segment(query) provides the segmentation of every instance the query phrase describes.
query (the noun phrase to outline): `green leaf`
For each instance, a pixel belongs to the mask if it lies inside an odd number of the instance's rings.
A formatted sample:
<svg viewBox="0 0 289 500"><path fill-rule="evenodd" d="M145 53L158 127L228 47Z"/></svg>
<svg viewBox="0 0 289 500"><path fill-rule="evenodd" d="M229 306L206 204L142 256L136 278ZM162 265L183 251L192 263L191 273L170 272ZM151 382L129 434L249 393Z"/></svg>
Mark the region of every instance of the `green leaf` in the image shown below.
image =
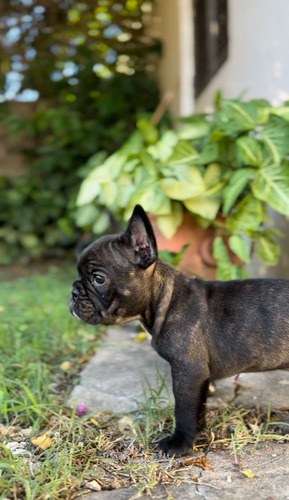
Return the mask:
<svg viewBox="0 0 289 500"><path fill-rule="evenodd" d="M173 178L164 178L159 181L160 186L164 193L170 198L176 200L185 200L192 197L198 193L202 192L202 188L196 184L192 184L185 180L181 181Z"/></svg>
<svg viewBox="0 0 289 500"><path fill-rule="evenodd" d="M148 180L138 187L132 196L125 212L125 219L129 218L131 214L132 210L136 204L142 205L145 210L153 214L158 215L167 215L171 213L171 202L170 200L161 189L160 186L153 181L152 180Z"/></svg>
<svg viewBox="0 0 289 500"><path fill-rule="evenodd" d="M99 211L94 205L88 204L87 205L81 206L77 209L75 218L77 226L81 227L85 226L90 225L95 221L99 213Z"/></svg>
<svg viewBox="0 0 289 500"><path fill-rule="evenodd" d="M243 136L238 138L236 142L237 152L241 159L244 164L258 167L261 166L263 159L262 151L260 143L255 139L251 137L247 136Z"/></svg>
<svg viewBox="0 0 289 500"><path fill-rule="evenodd" d="M194 148L188 143L184 141L180 141L175 147L173 151L173 153L169 159L168 163L171 164L192 163L199 160L200 156Z"/></svg>
<svg viewBox="0 0 289 500"><path fill-rule="evenodd" d="M245 268L239 265L235 265L229 262L223 262L223 261L218 263L217 270L217 279L223 281L239 279L243 279L248 277L248 273Z"/></svg>
<svg viewBox="0 0 289 500"><path fill-rule="evenodd" d="M242 199L237 206L235 212L228 217L227 222L227 226L230 232L238 234L243 233L249 231L254 231L259 227L262 220L262 205L260 201L256 199L249 193L245 198Z"/></svg>
<svg viewBox="0 0 289 500"><path fill-rule="evenodd" d="M223 195L224 199L223 206L223 215L227 215L235 202L239 196L243 191L247 185L251 175L255 173L254 169L246 168L241 169L234 172L230 179L229 183L224 190Z"/></svg>
<svg viewBox="0 0 289 500"><path fill-rule="evenodd" d="M154 144L157 142L159 135L157 127L153 125L150 121L143 118L141 118L137 120L137 127L141 132L143 135L145 141L149 144Z"/></svg>
<svg viewBox="0 0 289 500"><path fill-rule="evenodd" d="M129 202L132 196L136 189L136 188L130 175L126 173L122 173L118 179L117 182L117 196L116 203L118 207L125 208Z"/></svg>
<svg viewBox="0 0 289 500"><path fill-rule="evenodd" d="M193 140L200 139L208 135L211 127L210 123L206 120L205 115L197 120L193 120L192 123L188 123L189 117L186 118L186 122L177 132L178 138L181 140ZM194 114L193 116L192 118L194 118Z"/></svg>
<svg viewBox="0 0 289 500"><path fill-rule="evenodd" d="M140 160L143 165L151 177L156 178L157 178L157 168L156 163L154 159L151 154L147 151L146 150L142 150L140 154Z"/></svg>
<svg viewBox="0 0 289 500"><path fill-rule="evenodd" d="M186 200L183 202L186 208L191 212L199 215L206 219L211 220L215 219L221 205L221 197L210 197L205 195L199 196Z"/></svg>
<svg viewBox="0 0 289 500"><path fill-rule="evenodd" d="M281 165L271 166L265 168L261 168L258 172L251 186L255 197L266 202L277 211L285 215L289 215L289 167L284 161Z"/></svg>
<svg viewBox="0 0 289 500"><path fill-rule="evenodd" d="M98 217L92 228L94 234L103 234L110 226L110 220L108 212L104 211L98 216Z"/></svg>
<svg viewBox="0 0 289 500"><path fill-rule="evenodd" d="M271 108L271 114L273 114L279 116L288 122L289 122L289 106L281 106L283 107L279 107Z"/></svg>
<svg viewBox="0 0 289 500"><path fill-rule="evenodd" d="M86 180L89 181L96 181L100 183L104 182L108 182L112 179L116 179L120 173L121 169L127 160L128 154L123 152L121 149L106 159L102 164L103 165L98 166L92 170Z"/></svg>
<svg viewBox="0 0 289 500"><path fill-rule="evenodd" d="M112 182L107 182L102 184L101 187L101 199L103 204L107 207L112 207L116 201L118 193L117 185L116 182L110 181Z"/></svg>
<svg viewBox="0 0 289 500"><path fill-rule="evenodd" d="M204 191L205 189L205 185L202 177L199 171L196 167L187 165L178 165L173 169L174 177L167 177L160 180L159 183L160 187L169 198L177 200L184 200L192 197Z"/></svg>
<svg viewBox="0 0 289 500"><path fill-rule="evenodd" d="M222 169L220 164L218 163L212 163L207 166L207 167L204 174L204 181L207 187L211 187L218 183L221 177L222 173Z"/></svg>
<svg viewBox="0 0 289 500"><path fill-rule="evenodd" d="M228 252L225 243L221 237L216 237L214 241L213 255L216 260L218 264L217 269L217 279L221 280L225 280L238 279L246 278L248 275L247 271L241 266L232 264L230 260Z"/></svg>
<svg viewBox="0 0 289 500"><path fill-rule="evenodd" d="M147 150L152 156L154 159L159 160L164 163L168 161L172 154L178 139L175 133L171 131L166 131L163 135L159 141L155 144L148 147Z"/></svg>
<svg viewBox="0 0 289 500"><path fill-rule="evenodd" d="M289 154L289 124L283 119L277 116L271 116L269 121L263 128L260 133L263 138L265 144L272 158L275 165L278 165L284 157L285 155Z"/></svg>
<svg viewBox="0 0 289 500"><path fill-rule="evenodd" d="M157 223L160 230L165 237L169 239L173 237L183 220L183 208L181 204L173 201L172 206L172 211L170 214L159 216L157 218Z"/></svg>
<svg viewBox="0 0 289 500"><path fill-rule="evenodd" d="M273 266L277 264L279 260L280 254L280 247L276 242L273 237L268 234L263 234L261 233L258 239L258 243L257 252L258 257L267 264Z"/></svg>
<svg viewBox="0 0 289 500"><path fill-rule="evenodd" d="M258 124L263 124L267 122L269 118L272 108L268 100L262 99L256 99L251 101L256 107L258 116Z"/></svg>
<svg viewBox="0 0 289 500"><path fill-rule="evenodd" d="M214 241L213 254L214 258L218 261L230 262L230 260L228 252L223 240L221 236L217 236Z"/></svg>
<svg viewBox="0 0 289 500"><path fill-rule="evenodd" d="M133 159L126 161L122 168L122 171L126 173L133 173L135 170L136 166L138 166L140 162L140 159L138 158L133 158Z"/></svg>
<svg viewBox="0 0 289 500"><path fill-rule="evenodd" d="M215 117L215 122L216 126L220 132L224 132L226 135L231 136L254 129L258 122L258 115L256 106L252 103L245 103L238 100L221 100L222 110L216 112Z"/></svg>
<svg viewBox="0 0 289 500"><path fill-rule="evenodd" d="M229 239L229 246L231 249L243 262L248 263L250 262L250 246L247 240L243 239L241 236L237 235L232 235Z"/></svg>
<svg viewBox="0 0 289 500"><path fill-rule="evenodd" d="M181 251L179 252L171 252L167 250L159 250L159 255L162 260L164 260L174 267L177 267L183 258L186 251L192 244L193 243L188 243L183 246Z"/></svg>
<svg viewBox="0 0 289 500"><path fill-rule="evenodd" d="M219 149L219 145L215 142L213 143L208 143L202 150L200 154L200 161L196 163L206 164L218 161L220 153Z"/></svg>
<svg viewBox="0 0 289 500"><path fill-rule="evenodd" d="M95 179L93 180L88 177L88 178L83 181L80 188L76 203L77 206L81 206L87 204L91 202L96 198L98 197L101 191L101 186L99 182Z"/></svg>

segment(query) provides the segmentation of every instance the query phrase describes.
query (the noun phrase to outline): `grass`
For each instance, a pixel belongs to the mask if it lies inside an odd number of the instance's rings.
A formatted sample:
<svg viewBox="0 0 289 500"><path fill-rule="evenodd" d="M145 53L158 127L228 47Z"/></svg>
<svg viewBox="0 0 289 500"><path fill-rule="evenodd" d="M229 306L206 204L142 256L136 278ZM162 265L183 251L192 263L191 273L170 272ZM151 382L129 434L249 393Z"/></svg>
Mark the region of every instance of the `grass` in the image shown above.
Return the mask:
<svg viewBox="0 0 289 500"><path fill-rule="evenodd" d="M172 404L168 406L167 399L162 397L165 381L158 373L158 387L154 390L146 381L144 388L146 403L139 411L128 415L114 415L106 412L78 418L74 411L65 407L66 398L77 381L79 372L95 350L102 330L79 322L68 313L68 303L74 270L62 271L55 267L47 275L24 278L1 284L0 315L0 346L1 350L0 375L0 498L19 499L71 499L92 489L109 490L134 485L139 492L150 491L159 483L165 486L181 481L185 470L190 476L190 480L197 482L200 468L209 468L210 464L205 455L209 449L225 448L235 455L236 460L243 447L249 443L256 447L260 441L272 439L287 439L284 430L270 415L229 405L208 410L208 427L198 440L195 453L192 458L173 459L169 460L160 457L156 451L156 444L160 434L170 432L173 427ZM34 442L40 436L40 445Z"/></svg>

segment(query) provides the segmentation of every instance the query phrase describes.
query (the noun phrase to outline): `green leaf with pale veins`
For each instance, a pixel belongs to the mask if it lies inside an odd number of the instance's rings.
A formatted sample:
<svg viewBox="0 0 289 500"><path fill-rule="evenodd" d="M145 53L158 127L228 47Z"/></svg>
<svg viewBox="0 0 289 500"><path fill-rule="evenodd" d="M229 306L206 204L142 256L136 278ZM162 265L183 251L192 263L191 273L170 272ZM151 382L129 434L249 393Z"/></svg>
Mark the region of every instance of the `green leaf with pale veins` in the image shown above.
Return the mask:
<svg viewBox="0 0 289 500"><path fill-rule="evenodd" d="M246 187L248 183L250 178L255 172L255 170L251 168L244 168L234 172L230 179L229 184L225 187L223 195L224 196L223 207L223 214L227 215L237 199Z"/></svg>
<svg viewBox="0 0 289 500"><path fill-rule="evenodd" d="M284 119L277 116L271 116L269 121L263 128L260 133L269 152L272 158L275 165L278 165L285 156L289 154L289 125Z"/></svg>
<svg viewBox="0 0 289 500"><path fill-rule="evenodd" d="M179 141L176 145L172 154L168 161L168 164L188 163L192 163L195 161L199 161L200 157L200 156L197 152L188 142L184 141Z"/></svg>
<svg viewBox="0 0 289 500"><path fill-rule="evenodd" d="M251 137L247 136L243 136L238 138L236 142L237 152L239 156L244 164L259 167L261 166L263 159L262 149L259 141Z"/></svg>
<svg viewBox="0 0 289 500"><path fill-rule="evenodd" d="M289 168L287 162L284 161L281 165L275 165L259 169L257 174L251 186L255 197L267 203L277 211L285 215L289 215Z"/></svg>
<svg viewBox="0 0 289 500"><path fill-rule="evenodd" d="M243 262L248 263L250 262L250 247L249 242L240 236L238 235L232 235L229 240L229 246L230 248Z"/></svg>
<svg viewBox="0 0 289 500"><path fill-rule="evenodd" d="M257 255L262 261L269 265L273 266L277 264L279 260L280 254L280 247L276 242L273 237L268 234L263 234L261 233L258 239Z"/></svg>
<svg viewBox="0 0 289 500"><path fill-rule="evenodd" d="M227 226L230 232L236 234L240 234L256 230L259 226L262 220L262 205L260 201L256 199L249 193L245 198L242 199L237 206L235 212L228 217L227 222Z"/></svg>

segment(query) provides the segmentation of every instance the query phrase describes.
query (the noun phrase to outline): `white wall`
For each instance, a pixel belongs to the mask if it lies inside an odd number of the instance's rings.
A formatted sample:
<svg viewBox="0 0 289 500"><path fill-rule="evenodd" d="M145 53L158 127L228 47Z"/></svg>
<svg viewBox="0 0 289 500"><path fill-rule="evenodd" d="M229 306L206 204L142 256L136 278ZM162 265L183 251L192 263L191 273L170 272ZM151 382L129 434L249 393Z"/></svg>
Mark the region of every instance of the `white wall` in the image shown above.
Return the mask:
<svg viewBox="0 0 289 500"><path fill-rule="evenodd" d="M213 101L217 91L221 90L225 98L235 98L245 90L245 99L258 98L266 98L274 105L284 102L289 96L289 0L229 0L229 57L217 74L196 101L196 110L201 111L208 107Z"/></svg>

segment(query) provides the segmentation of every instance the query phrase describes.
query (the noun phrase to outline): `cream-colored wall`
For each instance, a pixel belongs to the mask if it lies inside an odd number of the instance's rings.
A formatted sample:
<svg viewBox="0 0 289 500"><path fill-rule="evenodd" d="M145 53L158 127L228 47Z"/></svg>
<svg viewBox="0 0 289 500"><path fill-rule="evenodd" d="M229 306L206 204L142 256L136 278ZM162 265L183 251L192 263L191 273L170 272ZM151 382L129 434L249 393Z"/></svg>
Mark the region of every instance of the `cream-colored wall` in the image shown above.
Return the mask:
<svg viewBox="0 0 289 500"><path fill-rule="evenodd" d="M217 91L221 90L224 97L229 98L235 98L243 92L246 99L259 98L267 99L275 106L289 98L289 31L288 27L289 11L289 0L228 0L229 12L229 55L228 59L210 83L196 101L196 110L201 111L209 106L213 101Z"/></svg>
<svg viewBox="0 0 289 500"><path fill-rule="evenodd" d="M170 108L171 113L175 116L184 116L194 113L194 107L193 83L194 71L193 42L193 23L192 0L158 0L155 7L153 24L149 32L162 40L162 57L159 64L158 71L159 80L162 96L173 93Z"/></svg>

